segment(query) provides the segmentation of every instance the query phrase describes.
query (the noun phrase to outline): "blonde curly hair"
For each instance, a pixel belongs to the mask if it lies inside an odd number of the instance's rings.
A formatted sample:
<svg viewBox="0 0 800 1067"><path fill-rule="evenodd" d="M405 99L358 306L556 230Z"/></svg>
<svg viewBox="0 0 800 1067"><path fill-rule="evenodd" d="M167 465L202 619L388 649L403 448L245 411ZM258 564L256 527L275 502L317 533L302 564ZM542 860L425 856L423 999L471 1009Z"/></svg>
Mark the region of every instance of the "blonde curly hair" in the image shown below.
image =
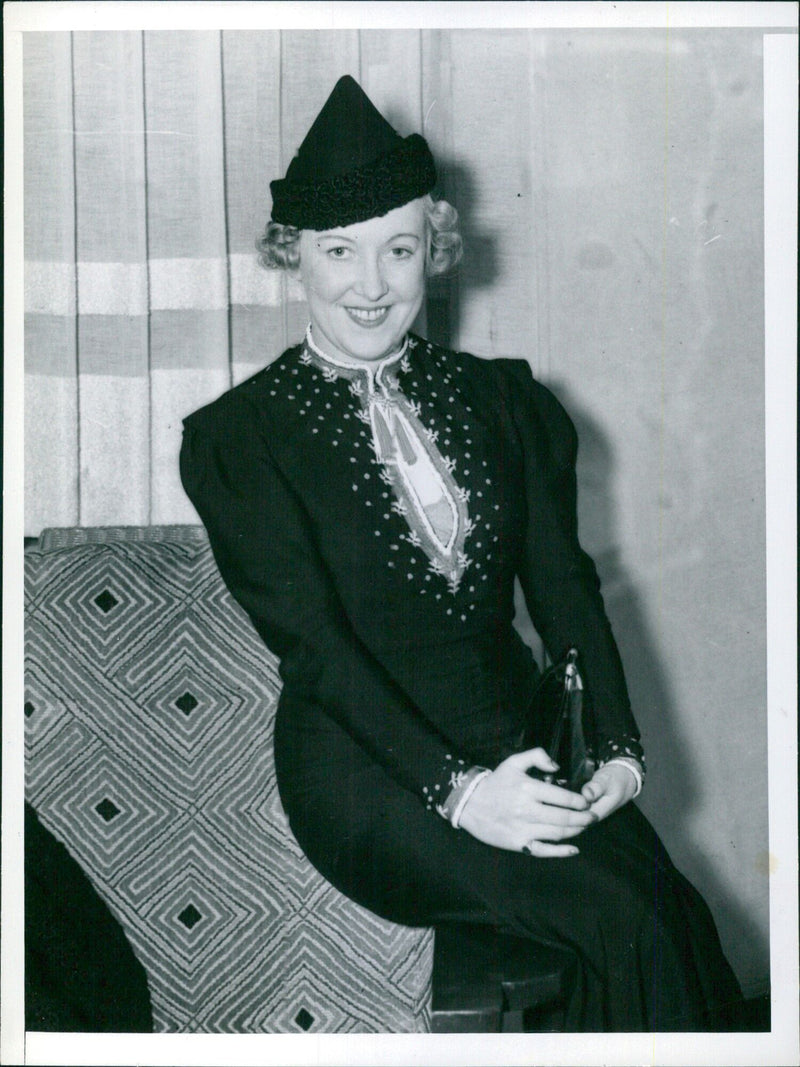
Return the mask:
<svg viewBox="0 0 800 1067"><path fill-rule="evenodd" d="M458 211L445 200L435 200L427 193L422 199L427 234L426 273L430 276L445 274L456 266L463 254L463 243L458 228ZM300 229L294 226L278 223L270 220L263 235L256 242L261 265L268 269L297 269L300 260L299 245Z"/></svg>

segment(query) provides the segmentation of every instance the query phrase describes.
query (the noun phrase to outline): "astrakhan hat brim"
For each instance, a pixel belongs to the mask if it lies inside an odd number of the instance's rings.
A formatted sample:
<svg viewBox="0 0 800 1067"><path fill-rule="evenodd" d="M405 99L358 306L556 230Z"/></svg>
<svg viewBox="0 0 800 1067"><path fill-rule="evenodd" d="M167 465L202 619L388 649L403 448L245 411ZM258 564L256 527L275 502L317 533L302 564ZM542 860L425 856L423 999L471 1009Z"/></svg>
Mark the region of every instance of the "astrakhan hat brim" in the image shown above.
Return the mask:
<svg viewBox="0 0 800 1067"><path fill-rule="evenodd" d="M347 226L382 215L432 191L437 179L435 163L426 141L420 134L413 134L401 140L397 146L368 163L342 174L335 175L315 184L292 183L287 178L271 181L270 186L273 200L272 219L277 223L318 231Z"/></svg>

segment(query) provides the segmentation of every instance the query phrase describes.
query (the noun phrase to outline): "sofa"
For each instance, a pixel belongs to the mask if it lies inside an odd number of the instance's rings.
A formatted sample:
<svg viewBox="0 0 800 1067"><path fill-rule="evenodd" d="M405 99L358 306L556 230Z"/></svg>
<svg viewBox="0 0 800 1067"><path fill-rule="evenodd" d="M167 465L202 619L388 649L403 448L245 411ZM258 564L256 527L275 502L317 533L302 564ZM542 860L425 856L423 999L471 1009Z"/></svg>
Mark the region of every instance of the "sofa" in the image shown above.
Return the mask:
<svg viewBox="0 0 800 1067"><path fill-rule="evenodd" d="M51 528L25 550L25 686L26 796L41 823L75 858L124 931L147 976L156 1031L185 1033L422 1032L429 1031L434 932L386 923L337 893L308 863L291 835L275 784L271 737L280 684L275 660L221 582L202 527Z"/></svg>
<svg viewBox="0 0 800 1067"><path fill-rule="evenodd" d="M25 698L26 796L36 832L26 844L26 870L45 863L54 870L52 893L25 894L42 909L39 925L71 921L68 890L85 901L83 886L99 899L84 906L116 944L115 924L132 950L124 981L142 981L153 1025L158 1033L388 1033L538 1031L562 1029L564 997L575 976L575 957L489 927L443 926L434 930L399 926L380 919L340 894L307 862L292 835L277 792L271 740L280 685L276 662L221 581L204 530L198 526L51 528L25 547ZM120 1018L108 960L123 953L105 946L103 970L80 976L83 990L105 988L104 1021ZM92 993L80 1005L57 1005L50 989L37 988L37 1002L51 1019L80 1018L92 1012ZM34 946L26 918L26 946L52 958L55 930ZM65 987L75 991L78 975L63 945ZM82 934L82 952L92 937L92 929Z"/></svg>

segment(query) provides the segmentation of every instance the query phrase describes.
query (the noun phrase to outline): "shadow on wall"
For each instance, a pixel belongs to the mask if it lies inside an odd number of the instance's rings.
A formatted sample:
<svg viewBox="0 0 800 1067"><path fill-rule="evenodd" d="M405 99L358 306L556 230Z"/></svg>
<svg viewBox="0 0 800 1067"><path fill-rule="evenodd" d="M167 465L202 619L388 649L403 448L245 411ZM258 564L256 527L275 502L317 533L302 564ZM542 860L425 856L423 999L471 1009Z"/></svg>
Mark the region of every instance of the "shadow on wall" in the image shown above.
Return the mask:
<svg viewBox="0 0 800 1067"><path fill-rule="evenodd" d="M481 228L475 217L476 192L474 179L468 167L460 162L440 157L437 152L437 165L439 177L435 193L457 207L459 215L459 227L468 254L469 270L465 269L464 260L450 275L429 279L426 306L428 339L447 348L456 347L458 334L459 304L469 302L479 290L493 283L497 271L496 234Z"/></svg>
<svg viewBox="0 0 800 1067"><path fill-rule="evenodd" d="M720 902L725 914L726 941L732 946L750 946L750 954L763 962L763 973L768 973L769 948L767 940L745 909L734 900L730 891L690 835L691 818L702 794L702 769L691 756L689 744L679 731L680 717L671 685L659 659L657 638L619 552L614 503L614 457L601 427L574 401L568 387L558 382L548 383L569 412L578 433L580 445L578 465L580 488L581 535L584 544L602 546L592 552L602 583L604 601L623 657L631 698L646 749L657 754L659 769L652 777L640 805L676 857L691 856L691 871L686 871L709 902Z"/></svg>

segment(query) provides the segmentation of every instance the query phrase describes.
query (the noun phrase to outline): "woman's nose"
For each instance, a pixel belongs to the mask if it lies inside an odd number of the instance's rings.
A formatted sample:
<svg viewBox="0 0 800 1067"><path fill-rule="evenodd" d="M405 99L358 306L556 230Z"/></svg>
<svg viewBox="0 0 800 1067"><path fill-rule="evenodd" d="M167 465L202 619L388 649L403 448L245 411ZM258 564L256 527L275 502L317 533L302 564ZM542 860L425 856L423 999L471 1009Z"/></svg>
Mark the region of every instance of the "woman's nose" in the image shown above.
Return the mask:
<svg viewBox="0 0 800 1067"><path fill-rule="evenodd" d="M380 260L376 257L365 257L361 262L361 268L356 285L356 291L365 298L371 301L377 301L388 292L388 286L382 272Z"/></svg>

